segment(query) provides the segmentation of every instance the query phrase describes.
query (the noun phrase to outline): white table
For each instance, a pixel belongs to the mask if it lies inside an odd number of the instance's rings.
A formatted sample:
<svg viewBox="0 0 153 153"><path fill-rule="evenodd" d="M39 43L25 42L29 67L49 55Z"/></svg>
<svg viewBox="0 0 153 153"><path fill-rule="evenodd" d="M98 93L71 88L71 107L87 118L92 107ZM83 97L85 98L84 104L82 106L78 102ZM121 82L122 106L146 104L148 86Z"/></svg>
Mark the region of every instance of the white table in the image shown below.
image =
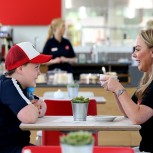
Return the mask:
<svg viewBox="0 0 153 153"><path fill-rule="evenodd" d="M78 94L78 96L83 96L90 99L95 99L97 103L102 104L106 103L106 99L104 97L100 96L94 96L94 93L89 91L82 91L84 92L80 91ZM48 100L60 100L56 98L54 98L54 92L48 91L50 92L45 92L42 98L43 100L47 99ZM64 91L63 94L64 94L64 98L60 99L61 100L70 100L69 96L68 98L68 93Z"/></svg>
<svg viewBox="0 0 153 153"><path fill-rule="evenodd" d="M140 129L142 127L139 125L135 125L127 118L122 117L124 116L117 116L115 120L111 122L97 121L95 120L93 116L88 116L86 121L73 121L73 116L45 116L43 117L38 119L36 123L34 124L27 124L21 123L20 128L23 130L55 130L64 131L83 130L89 130L94 131L92 130L99 131L136 131Z"/></svg>

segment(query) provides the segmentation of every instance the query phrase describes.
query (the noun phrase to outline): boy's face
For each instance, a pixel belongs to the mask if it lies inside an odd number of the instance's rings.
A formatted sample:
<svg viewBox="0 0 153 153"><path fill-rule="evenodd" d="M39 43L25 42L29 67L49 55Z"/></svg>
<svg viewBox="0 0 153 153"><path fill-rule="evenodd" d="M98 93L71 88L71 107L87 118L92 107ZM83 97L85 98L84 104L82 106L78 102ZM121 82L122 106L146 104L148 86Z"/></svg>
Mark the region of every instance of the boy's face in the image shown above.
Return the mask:
<svg viewBox="0 0 153 153"><path fill-rule="evenodd" d="M36 87L36 80L41 73L40 70L40 64L37 64L29 63L20 67L22 67L22 74L21 72L22 76L22 82L20 82L23 87L23 88L32 87Z"/></svg>

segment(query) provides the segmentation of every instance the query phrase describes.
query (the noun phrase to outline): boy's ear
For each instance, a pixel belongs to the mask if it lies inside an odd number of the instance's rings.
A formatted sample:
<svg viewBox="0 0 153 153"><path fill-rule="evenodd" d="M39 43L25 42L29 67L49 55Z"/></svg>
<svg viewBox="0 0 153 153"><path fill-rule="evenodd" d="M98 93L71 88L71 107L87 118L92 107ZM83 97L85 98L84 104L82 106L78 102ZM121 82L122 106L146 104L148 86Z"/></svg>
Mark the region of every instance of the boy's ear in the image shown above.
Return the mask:
<svg viewBox="0 0 153 153"><path fill-rule="evenodd" d="M20 66L16 68L17 73L21 74L22 72L22 66Z"/></svg>

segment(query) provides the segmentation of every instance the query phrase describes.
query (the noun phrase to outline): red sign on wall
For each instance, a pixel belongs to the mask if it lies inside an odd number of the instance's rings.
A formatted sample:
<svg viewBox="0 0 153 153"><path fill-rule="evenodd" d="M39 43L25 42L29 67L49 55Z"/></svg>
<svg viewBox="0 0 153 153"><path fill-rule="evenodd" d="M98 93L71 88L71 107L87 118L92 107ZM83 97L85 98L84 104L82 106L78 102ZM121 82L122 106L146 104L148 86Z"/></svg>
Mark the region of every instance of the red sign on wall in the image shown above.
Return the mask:
<svg viewBox="0 0 153 153"><path fill-rule="evenodd" d="M4 25L49 25L52 19L61 17L61 11L62 7L61 0L24 0L26 1L20 0L0 0L0 23L2 23Z"/></svg>

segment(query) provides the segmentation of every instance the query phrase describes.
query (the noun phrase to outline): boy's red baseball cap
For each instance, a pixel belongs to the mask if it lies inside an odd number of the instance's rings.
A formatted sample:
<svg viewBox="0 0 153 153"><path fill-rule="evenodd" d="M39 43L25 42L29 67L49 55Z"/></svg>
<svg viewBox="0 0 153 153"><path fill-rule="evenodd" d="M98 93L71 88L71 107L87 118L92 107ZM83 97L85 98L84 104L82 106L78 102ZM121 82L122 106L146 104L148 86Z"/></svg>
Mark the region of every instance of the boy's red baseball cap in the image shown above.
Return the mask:
<svg viewBox="0 0 153 153"><path fill-rule="evenodd" d="M26 63L34 63L38 64L45 63L51 60L52 56L50 55L40 54L30 42L21 42L23 43L19 43L11 47L5 59L5 66L8 71L12 70L20 66L25 64Z"/></svg>

